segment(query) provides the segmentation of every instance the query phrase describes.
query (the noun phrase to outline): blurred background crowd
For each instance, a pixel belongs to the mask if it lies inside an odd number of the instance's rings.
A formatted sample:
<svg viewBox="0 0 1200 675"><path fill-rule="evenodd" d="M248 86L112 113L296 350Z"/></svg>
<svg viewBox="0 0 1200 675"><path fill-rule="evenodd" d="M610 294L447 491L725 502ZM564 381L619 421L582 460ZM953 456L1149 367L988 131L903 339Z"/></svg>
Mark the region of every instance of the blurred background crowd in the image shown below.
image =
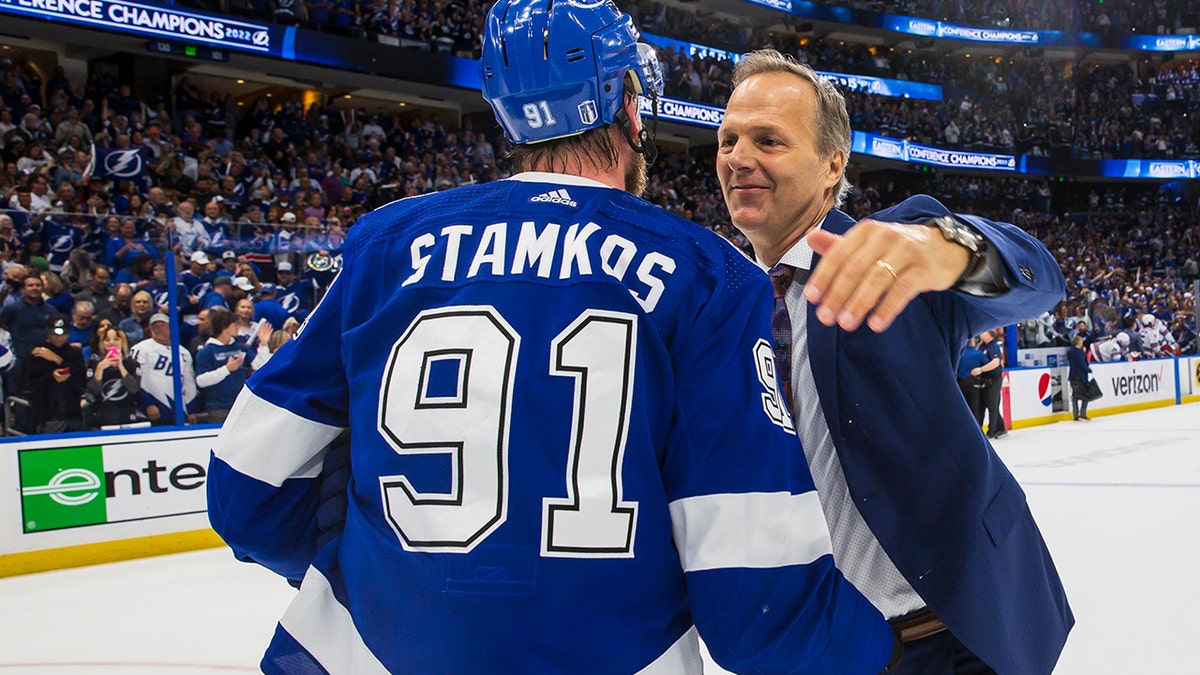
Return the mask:
<svg viewBox="0 0 1200 675"><path fill-rule="evenodd" d="M231 75L175 76L171 88L141 85L100 66L81 79L14 54L0 61L0 301L0 369L6 371L5 391L29 402L17 421L29 431L129 423L175 423L173 383L162 356L176 334L185 351L180 418L219 422L241 382L296 330L336 274L346 235L359 216L391 200L509 176L505 141L487 115L455 115L430 107L355 102L348 96L309 96L299 89L239 97ZM946 92L941 102L847 91L853 129L940 147L1065 159L1200 158L1200 60L1126 58L1123 62L938 52L813 35L785 17L768 25L752 25L695 11L694 4L622 3L646 32L735 52L772 45L822 70L935 84ZM1065 346L1078 334L1089 344L1146 326L1151 314L1170 332L1171 349L1134 357L1196 352L1195 289L1200 245L1197 193L1184 182L1108 182L859 166L846 210L859 218L917 193L932 194L953 209L1013 223L1042 238L1057 258L1069 283L1060 307L1008 335L1022 347ZM487 3L480 0L224 0L181 4L362 39L396 38L397 49L476 56ZM1163 32L1200 24L1200 0L1077 2L907 0L897 3L851 2L858 9L924 16L971 25L1064 30ZM747 242L731 227L713 170L714 145L667 143L652 170L646 199L715 231L747 251ZM731 63L717 54L690 55L669 46L659 48L668 97L721 106L728 96ZM175 321L171 321L167 257L177 269ZM80 346L82 363L72 363L54 343ZM220 354L230 348L244 351L235 368Z"/></svg>

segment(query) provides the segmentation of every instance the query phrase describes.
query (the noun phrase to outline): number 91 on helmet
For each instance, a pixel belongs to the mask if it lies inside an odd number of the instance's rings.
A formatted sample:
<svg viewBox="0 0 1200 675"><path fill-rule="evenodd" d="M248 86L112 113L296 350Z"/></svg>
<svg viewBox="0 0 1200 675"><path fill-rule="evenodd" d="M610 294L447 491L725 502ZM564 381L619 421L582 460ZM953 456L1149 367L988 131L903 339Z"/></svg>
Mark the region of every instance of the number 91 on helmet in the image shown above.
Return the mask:
<svg viewBox="0 0 1200 675"><path fill-rule="evenodd" d="M491 105L509 140L515 144L537 143L573 135L616 122L629 125L622 109L626 73L631 73L630 84L634 94L649 98L657 121L657 99L662 94L663 76L652 46L638 42L639 35L630 16L621 12L611 0L498 0L487 16L480 66L483 96ZM642 147L652 148L653 133L642 130Z"/></svg>

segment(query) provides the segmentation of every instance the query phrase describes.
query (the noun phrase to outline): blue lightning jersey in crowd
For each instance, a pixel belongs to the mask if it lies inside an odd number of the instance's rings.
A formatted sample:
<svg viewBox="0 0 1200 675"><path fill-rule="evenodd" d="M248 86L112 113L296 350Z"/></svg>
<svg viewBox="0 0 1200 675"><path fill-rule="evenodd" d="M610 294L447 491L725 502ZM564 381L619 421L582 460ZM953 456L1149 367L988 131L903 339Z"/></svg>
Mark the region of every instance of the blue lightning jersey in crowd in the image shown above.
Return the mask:
<svg viewBox="0 0 1200 675"><path fill-rule="evenodd" d="M304 584L279 625L261 667L268 673L700 673L697 632L722 666L741 673L876 673L887 661L894 641L888 624L834 567L824 518L787 408L781 404L769 335L772 291L766 276L720 237L619 190L562 174L532 174L395 202L360 219L350 233L343 271L298 334L247 382L218 438L208 482L211 524L237 554ZM343 534L317 550L318 480L326 445L351 427L349 504Z"/></svg>

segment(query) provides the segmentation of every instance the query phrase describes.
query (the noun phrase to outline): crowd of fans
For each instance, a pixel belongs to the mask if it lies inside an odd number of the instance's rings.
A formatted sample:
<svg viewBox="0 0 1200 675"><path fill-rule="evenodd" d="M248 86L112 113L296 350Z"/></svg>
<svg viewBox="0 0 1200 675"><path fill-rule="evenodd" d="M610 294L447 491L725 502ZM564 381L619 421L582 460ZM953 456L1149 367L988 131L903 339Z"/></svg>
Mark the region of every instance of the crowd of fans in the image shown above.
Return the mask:
<svg viewBox="0 0 1200 675"><path fill-rule="evenodd" d="M990 152L1079 159L1200 157L1200 65L1195 60L1133 66L1088 64L1079 62L958 56L810 38L783 27L795 22L790 17L764 28L704 17L696 12L648 0L621 3L645 31L740 53L756 47L772 46L826 71L891 78L944 85L948 93L944 101L887 98L858 91L849 100L855 129L948 147ZM405 44L477 57L483 21L490 3L479 0L457 0L445 3L428 0L198 0L192 4L214 10L360 35L393 37ZM1036 23L1066 21L1072 26L1095 24L1094 16L1112 14L1119 26L1170 19L1172 25L1200 14L1200 0L1168 3L1041 3L1013 0L980 3L918 0L892 9L991 26L991 18L1002 15ZM690 56L669 47L658 49L668 96L722 106L729 96L731 63L714 56Z"/></svg>
<svg viewBox="0 0 1200 675"><path fill-rule="evenodd" d="M59 71L46 80L30 64L0 61L0 260L4 283L0 285L0 363L15 429L26 432L195 420L220 421L245 378L295 331L333 277L346 233L360 215L394 199L507 176L503 140L493 123L476 130L470 117L447 122L428 112L408 113L264 98L243 107L227 95L204 91L184 77L169 97L143 98L129 86L101 73L81 84ZM1059 345L1083 330L1091 343L1134 330L1151 314L1168 328L1172 350L1196 350L1193 289L1200 250L1197 204L1181 195L1152 188L1098 188L1085 194L1031 178L948 177L938 174L890 174L865 178L845 208L858 217L923 191L957 209L1015 223L1044 239L1062 263L1069 290L1057 313L1021 327L1020 346ZM1197 62L1181 62L1135 74L1127 67L1078 67L1060 81L1061 67L1038 61L938 65L924 57L809 44L798 53L805 60L852 62L875 74L897 76L896 68L914 68L958 83L994 88L976 104L967 96L940 103L849 94L855 128L951 146L1002 151L1060 144L1083 156L1193 153L1188 114L1196 102ZM748 243L730 224L715 177L711 149L665 153L653 167L645 196L651 202L712 229L747 251ZM662 52L669 90L682 97L721 103L728 92L728 62L688 57L668 49ZM480 4L378 3L390 12L463 12L463 26L482 10ZM93 161L113 151L137 150L144 168L125 175L115 168ZM178 396L170 347L173 335L182 345ZM1036 134L1065 120L1074 122L1057 139ZM166 278L169 256L180 272L173 290ZM1146 139L1172 137L1164 150ZM242 10L281 9L250 2ZM172 290L178 322L170 319Z"/></svg>

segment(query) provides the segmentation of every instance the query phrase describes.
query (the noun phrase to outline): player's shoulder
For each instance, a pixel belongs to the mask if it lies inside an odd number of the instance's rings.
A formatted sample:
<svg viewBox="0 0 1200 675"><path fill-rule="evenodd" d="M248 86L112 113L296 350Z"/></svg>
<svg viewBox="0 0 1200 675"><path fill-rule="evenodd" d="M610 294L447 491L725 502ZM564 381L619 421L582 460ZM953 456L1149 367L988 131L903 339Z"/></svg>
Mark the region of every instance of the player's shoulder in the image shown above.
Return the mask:
<svg viewBox="0 0 1200 675"><path fill-rule="evenodd" d="M741 250L728 240L707 228L628 193L619 192L612 199L610 205L599 209L602 214L643 232L649 238L694 268L697 275L732 290L739 290L747 281L766 282L766 277L761 268Z"/></svg>
<svg viewBox="0 0 1200 675"><path fill-rule="evenodd" d="M400 199L382 206L359 218L350 230L348 246L355 244L360 247L370 242L401 235L413 226L454 217L464 217L474 212L497 211L497 200L513 188L508 181L494 181L488 183L460 186L446 191L429 193Z"/></svg>

